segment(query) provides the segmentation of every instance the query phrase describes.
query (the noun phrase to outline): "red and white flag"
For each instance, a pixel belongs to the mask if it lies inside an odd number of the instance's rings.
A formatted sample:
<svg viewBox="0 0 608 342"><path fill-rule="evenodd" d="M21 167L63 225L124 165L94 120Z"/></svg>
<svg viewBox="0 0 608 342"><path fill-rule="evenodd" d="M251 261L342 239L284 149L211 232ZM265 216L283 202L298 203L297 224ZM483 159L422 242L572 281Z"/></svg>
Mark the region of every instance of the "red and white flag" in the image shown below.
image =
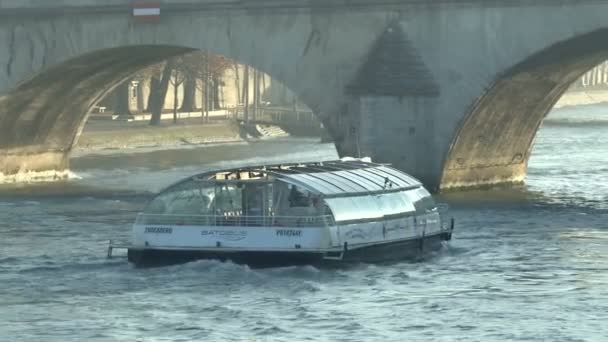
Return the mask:
<svg viewBox="0 0 608 342"><path fill-rule="evenodd" d="M136 23L154 22L158 22L160 19L160 1L133 1L133 16Z"/></svg>

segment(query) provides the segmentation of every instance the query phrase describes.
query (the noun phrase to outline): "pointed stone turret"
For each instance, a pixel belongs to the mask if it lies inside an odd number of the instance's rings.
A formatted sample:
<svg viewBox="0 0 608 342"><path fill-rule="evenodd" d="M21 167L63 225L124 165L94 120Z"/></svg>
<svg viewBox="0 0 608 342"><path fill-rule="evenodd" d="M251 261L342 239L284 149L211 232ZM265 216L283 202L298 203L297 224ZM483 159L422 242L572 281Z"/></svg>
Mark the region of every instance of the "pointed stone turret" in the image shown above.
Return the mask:
<svg viewBox="0 0 608 342"><path fill-rule="evenodd" d="M395 24L390 26L377 40L366 61L353 83L348 88L348 92L353 95L372 96L421 97L433 97L439 95L439 86L432 74L421 58L417 51L399 25Z"/></svg>

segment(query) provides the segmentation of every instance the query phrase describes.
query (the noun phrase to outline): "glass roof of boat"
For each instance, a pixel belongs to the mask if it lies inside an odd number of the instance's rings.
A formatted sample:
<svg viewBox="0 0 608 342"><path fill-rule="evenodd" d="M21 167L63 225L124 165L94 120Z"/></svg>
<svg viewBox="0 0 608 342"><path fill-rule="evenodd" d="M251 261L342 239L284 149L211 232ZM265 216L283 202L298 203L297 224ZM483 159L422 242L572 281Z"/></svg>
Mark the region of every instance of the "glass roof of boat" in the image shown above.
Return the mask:
<svg viewBox="0 0 608 342"><path fill-rule="evenodd" d="M229 174L238 174L240 179L241 174L246 173L266 177L271 177L306 188L310 191L321 194L327 197L335 197L371 193L388 192L420 187L421 183L416 179L404 173L386 165L368 162L356 159L342 160L306 163L244 167L236 169L208 172L195 177L199 179L217 180L230 178Z"/></svg>

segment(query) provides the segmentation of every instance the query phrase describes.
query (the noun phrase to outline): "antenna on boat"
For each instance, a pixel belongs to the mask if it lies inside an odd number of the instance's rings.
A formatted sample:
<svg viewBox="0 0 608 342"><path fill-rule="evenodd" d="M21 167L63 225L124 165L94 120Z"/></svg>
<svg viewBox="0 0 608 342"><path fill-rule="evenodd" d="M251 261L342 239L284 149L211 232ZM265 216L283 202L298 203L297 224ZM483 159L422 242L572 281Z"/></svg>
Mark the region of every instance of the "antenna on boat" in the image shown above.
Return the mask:
<svg viewBox="0 0 608 342"><path fill-rule="evenodd" d="M388 178L390 177L385 177L384 182L383 190L384 188L385 190L388 184L389 188L392 188L393 184L393 182Z"/></svg>
<svg viewBox="0 0 608 342"><path fill-rule="evenodd" d="M351 127L350 131L353 136L354 134L355 139L356 149L357 154L357 158L361 158L360 143L360 135L356 128L352 126Z"/></svg>

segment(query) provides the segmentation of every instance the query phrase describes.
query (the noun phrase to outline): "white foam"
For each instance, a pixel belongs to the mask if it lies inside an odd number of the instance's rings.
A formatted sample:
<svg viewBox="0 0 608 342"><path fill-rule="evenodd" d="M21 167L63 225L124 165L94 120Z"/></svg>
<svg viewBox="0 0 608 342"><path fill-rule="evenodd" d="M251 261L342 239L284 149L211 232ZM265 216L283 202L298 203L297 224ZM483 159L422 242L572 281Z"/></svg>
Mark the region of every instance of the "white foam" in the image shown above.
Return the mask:
<svg viewBox="0 0 608 342"><path fill-rule="evenodd" d="M74 173L69 170L48 170L46 171L32 171L20 172L16 174L12 174L6 175L0 172L0 184L30 183L49 182L72 179L81 179L81 177Z"/></svg>

